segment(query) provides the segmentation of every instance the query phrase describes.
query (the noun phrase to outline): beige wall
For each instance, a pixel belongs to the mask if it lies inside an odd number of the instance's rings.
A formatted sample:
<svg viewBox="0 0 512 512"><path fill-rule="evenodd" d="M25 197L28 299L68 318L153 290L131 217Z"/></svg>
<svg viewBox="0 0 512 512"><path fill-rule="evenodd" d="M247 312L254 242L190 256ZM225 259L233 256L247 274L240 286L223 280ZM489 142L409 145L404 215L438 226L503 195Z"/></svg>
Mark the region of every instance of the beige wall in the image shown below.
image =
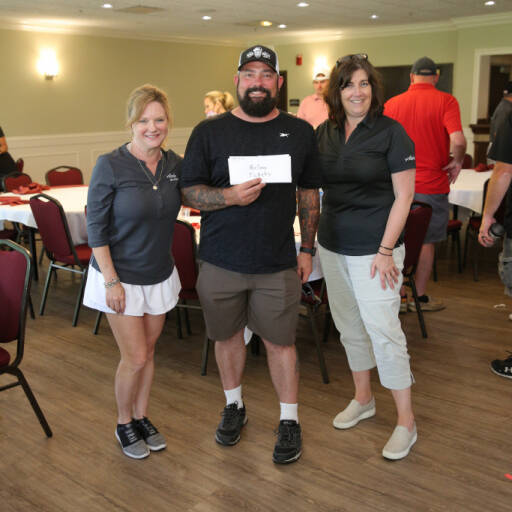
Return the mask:
<svg viewBox="0 0 512 512"><path fill-rule="evenodd" d="M240 47L213 46L86 36L0 30L0 46L2 50L0 89L0 125L4 127L8 137L117 131L123 128L125 100L131 89L145 82L155 83L168 92L172 102L175 127L191 127L203 118L202 101L204 93L211 89L234 90L232 79ZM342 54L366 52L376 66L407 65L425 54L440 62L454 62L454 93L460 101L464 126L473 121L472 112L475 53L483 48L512 47L512 23L489 26L401 36L371 37L316 43L276 45L282 69L288 70L289 83L288 97L301 99L312 92L311 75L315 58L324 55L331 64ZM36 71L39 49L49 47L56 49L62 72L54 81L45 81ZM300 52L303 57L303 66L295 66L295 57Z"/></svg>
<svg viewBox="0 0 512 512"><path fill-rule="evenodd" d="M349 54L362 53L368 54L370 61L376 66L390 66L411 64L418 58L427 54L436 61L442 63L454 62L457 56L457 34L453 32L441 32L433 34L424 34L408 36L397 36L373 38L353 39L316 43L280 46L277 48L279 55L281 68L288 70L288 98L301 98L312 93L312 73L316 58L324 56L331 67L338 57ZM302 66L297 66L294 59L298 53L302 54L303 60ZM290 110L296 112L296 108Z"/></svg>
<svg viewBox="0 0 512 512"><path fill-rule="evenodd" d="M301 98L312 93L311 76L316 56L325 56L330 64L334 63L339 56L356 53L367 53L372 63L377 66L410 65L419 57L426 55L438 63L454 63L454 94L460 102L463 125L466 126L475 121L472 117L473 74L474 70L475 52L481 48L512 47L512 23L497 25L411 35L376 37L305 44L283 45L277 47L282 69L287 69L289 78L288 98ZM295 66L295 57L299 52L303 57L303 66ZM289 109L295 112L296 108Z"/></svg>
<svg viewBox="0 0 512 512"><path fill-rule="evenodd" d="M114 131L124 129L124 107L129 92L136 86L149 82L162 87L169 95L172 105L175 127L192 127L204 117L202 104L204 93L212 89L228 90L234 94L233 77L240 48L173 43L86 36L0 30L0 45L2 49L0 91L0 124L8 136L25 136ZM36 69L40 48L55 48L61 69L59 76L53 81L45 81Z"/></svg>

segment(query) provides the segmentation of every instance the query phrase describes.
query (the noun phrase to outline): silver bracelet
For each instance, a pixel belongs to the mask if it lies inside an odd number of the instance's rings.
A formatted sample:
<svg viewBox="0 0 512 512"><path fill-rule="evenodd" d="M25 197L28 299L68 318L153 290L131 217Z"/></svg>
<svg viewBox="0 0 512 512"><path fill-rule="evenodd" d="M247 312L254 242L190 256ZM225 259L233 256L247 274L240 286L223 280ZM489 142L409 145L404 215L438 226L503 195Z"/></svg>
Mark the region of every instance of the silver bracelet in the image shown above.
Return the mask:
<svg viewBox="0 0 512 512"><path fill-rule="evenodd" d="M111 288L115 286L116 284L120 283L120 279L119 278L115 278L107 282L104 282L105 289L106 288Z"/></svg>

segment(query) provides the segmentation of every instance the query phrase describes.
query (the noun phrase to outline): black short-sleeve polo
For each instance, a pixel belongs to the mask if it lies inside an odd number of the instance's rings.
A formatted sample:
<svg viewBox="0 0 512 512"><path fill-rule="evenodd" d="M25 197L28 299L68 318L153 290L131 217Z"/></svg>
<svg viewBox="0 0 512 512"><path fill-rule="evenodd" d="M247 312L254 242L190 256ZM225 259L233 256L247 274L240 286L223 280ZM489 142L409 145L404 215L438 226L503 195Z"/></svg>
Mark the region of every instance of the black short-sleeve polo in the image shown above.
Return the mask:
<svg viewBox="0 0 512 512"><path fill-rule="evenodd" d="M497 130L495 138L488 155L492 159L498 162L512 164L512 112L510 112L508 116L500 125ZM507 238L512 238L512 184L507 191L506 210L504 222Z"/></svg>
<svg viewBox="0 0 512 512"><path fill-rule="evenodd" d="M345 141L345 132L329 120L318 127L317 134L320 156L322 179L322 187L324 192L318 236L319 243L331 251L346 255L363 255L376 253L383 236L390 210L395 199L391 178L393 173L415 168L414 144L399 123L385 116L379 116L371 119L367 118L360 122L347 141Z"/></svg>

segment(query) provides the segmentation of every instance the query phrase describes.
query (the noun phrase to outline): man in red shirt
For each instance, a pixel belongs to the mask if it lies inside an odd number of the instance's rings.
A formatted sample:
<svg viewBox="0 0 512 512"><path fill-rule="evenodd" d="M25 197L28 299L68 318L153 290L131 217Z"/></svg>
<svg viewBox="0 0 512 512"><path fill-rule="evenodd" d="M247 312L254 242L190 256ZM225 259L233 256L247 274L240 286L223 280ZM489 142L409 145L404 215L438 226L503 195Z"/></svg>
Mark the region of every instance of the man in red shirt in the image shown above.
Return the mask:
<svg viewBox="0 0 512 512"><path fill-rule="evenodd" d="M435 86L439 78L435 64L429 57L423 57L413 64L410 75L411 85L407 91L390 99L385 105L384 114L400 122L415 144L416 164L416 176L415 199L432 205L432 217L421 252L416 273L416 284L422 311L437 311L445 307L442 302L426 295L426 288L433 264L435 243L446 239L449 214L448 197L450 186L457 178L461 168L466 148L466 142L462 129L458 101L450 94L437 90ZM413 300L408 304L409 310L415 310L415 304Z"/></svg>
<svg viewBox="0 0 512 512"><path fill-rule="evenodd" d="M329 84L329 79L330 73L329 69L323 69L314 73L313 84L315 91L315 93L304 98L301 103L298 110L297 117L305 120L311 124L316 130L316 127L324 122L328 117L328 108L323 96L327 91Z"/></svg>

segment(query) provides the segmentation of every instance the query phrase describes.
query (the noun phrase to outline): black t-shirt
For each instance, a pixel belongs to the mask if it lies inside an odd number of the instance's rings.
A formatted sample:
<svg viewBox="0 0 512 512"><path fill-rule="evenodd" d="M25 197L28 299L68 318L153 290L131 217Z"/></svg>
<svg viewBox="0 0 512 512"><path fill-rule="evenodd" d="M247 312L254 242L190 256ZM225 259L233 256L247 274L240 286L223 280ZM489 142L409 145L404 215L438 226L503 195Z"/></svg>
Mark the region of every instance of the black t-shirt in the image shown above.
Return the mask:
<svg viewBox="0 0 512 512"><path fill-rule="evenodd" d="M228 160L229 156L255 156L289 154L291 158L292 183L267 184L256 201L246 206L232 206L214 211L202 213L199 255L200 259L229 270L249 274L272 273L296 266L296 251L294 239L293 224L296 212L296 188L318 188L320 184L317 147L312 127L307 122L281 112L277 117L267 122L255 123L242 120L229 112L201 122L193 131L188 143L182 169L181 188L202 184L220 188L230 187Z"/></svg>
<svg viewBox="0 0 512 512"><path fill-rule="evenodd" d="M495 139L492 145L488 157L498 162L503 162L508 164L512 164L512 110L499 126L497 130ZM508 188L505 213L504 225L506 232L508 238L512 238L512 185Z"/></svg>
<svg viewBox="0 0 512 512"><path fill-rule="evenodd" d="M318 235L318 242L328 250L345 255L364 255L376 253L382 240L391 207L395 199L391 178L392 173L404 171L415 167L414 144L400 124L387 116L379 116L372 119L368 117L359 123L345 143L345 129L339 129L335 123L328 120L317 128L317 138L319 147L322 177L323 199Z"/></svg>

